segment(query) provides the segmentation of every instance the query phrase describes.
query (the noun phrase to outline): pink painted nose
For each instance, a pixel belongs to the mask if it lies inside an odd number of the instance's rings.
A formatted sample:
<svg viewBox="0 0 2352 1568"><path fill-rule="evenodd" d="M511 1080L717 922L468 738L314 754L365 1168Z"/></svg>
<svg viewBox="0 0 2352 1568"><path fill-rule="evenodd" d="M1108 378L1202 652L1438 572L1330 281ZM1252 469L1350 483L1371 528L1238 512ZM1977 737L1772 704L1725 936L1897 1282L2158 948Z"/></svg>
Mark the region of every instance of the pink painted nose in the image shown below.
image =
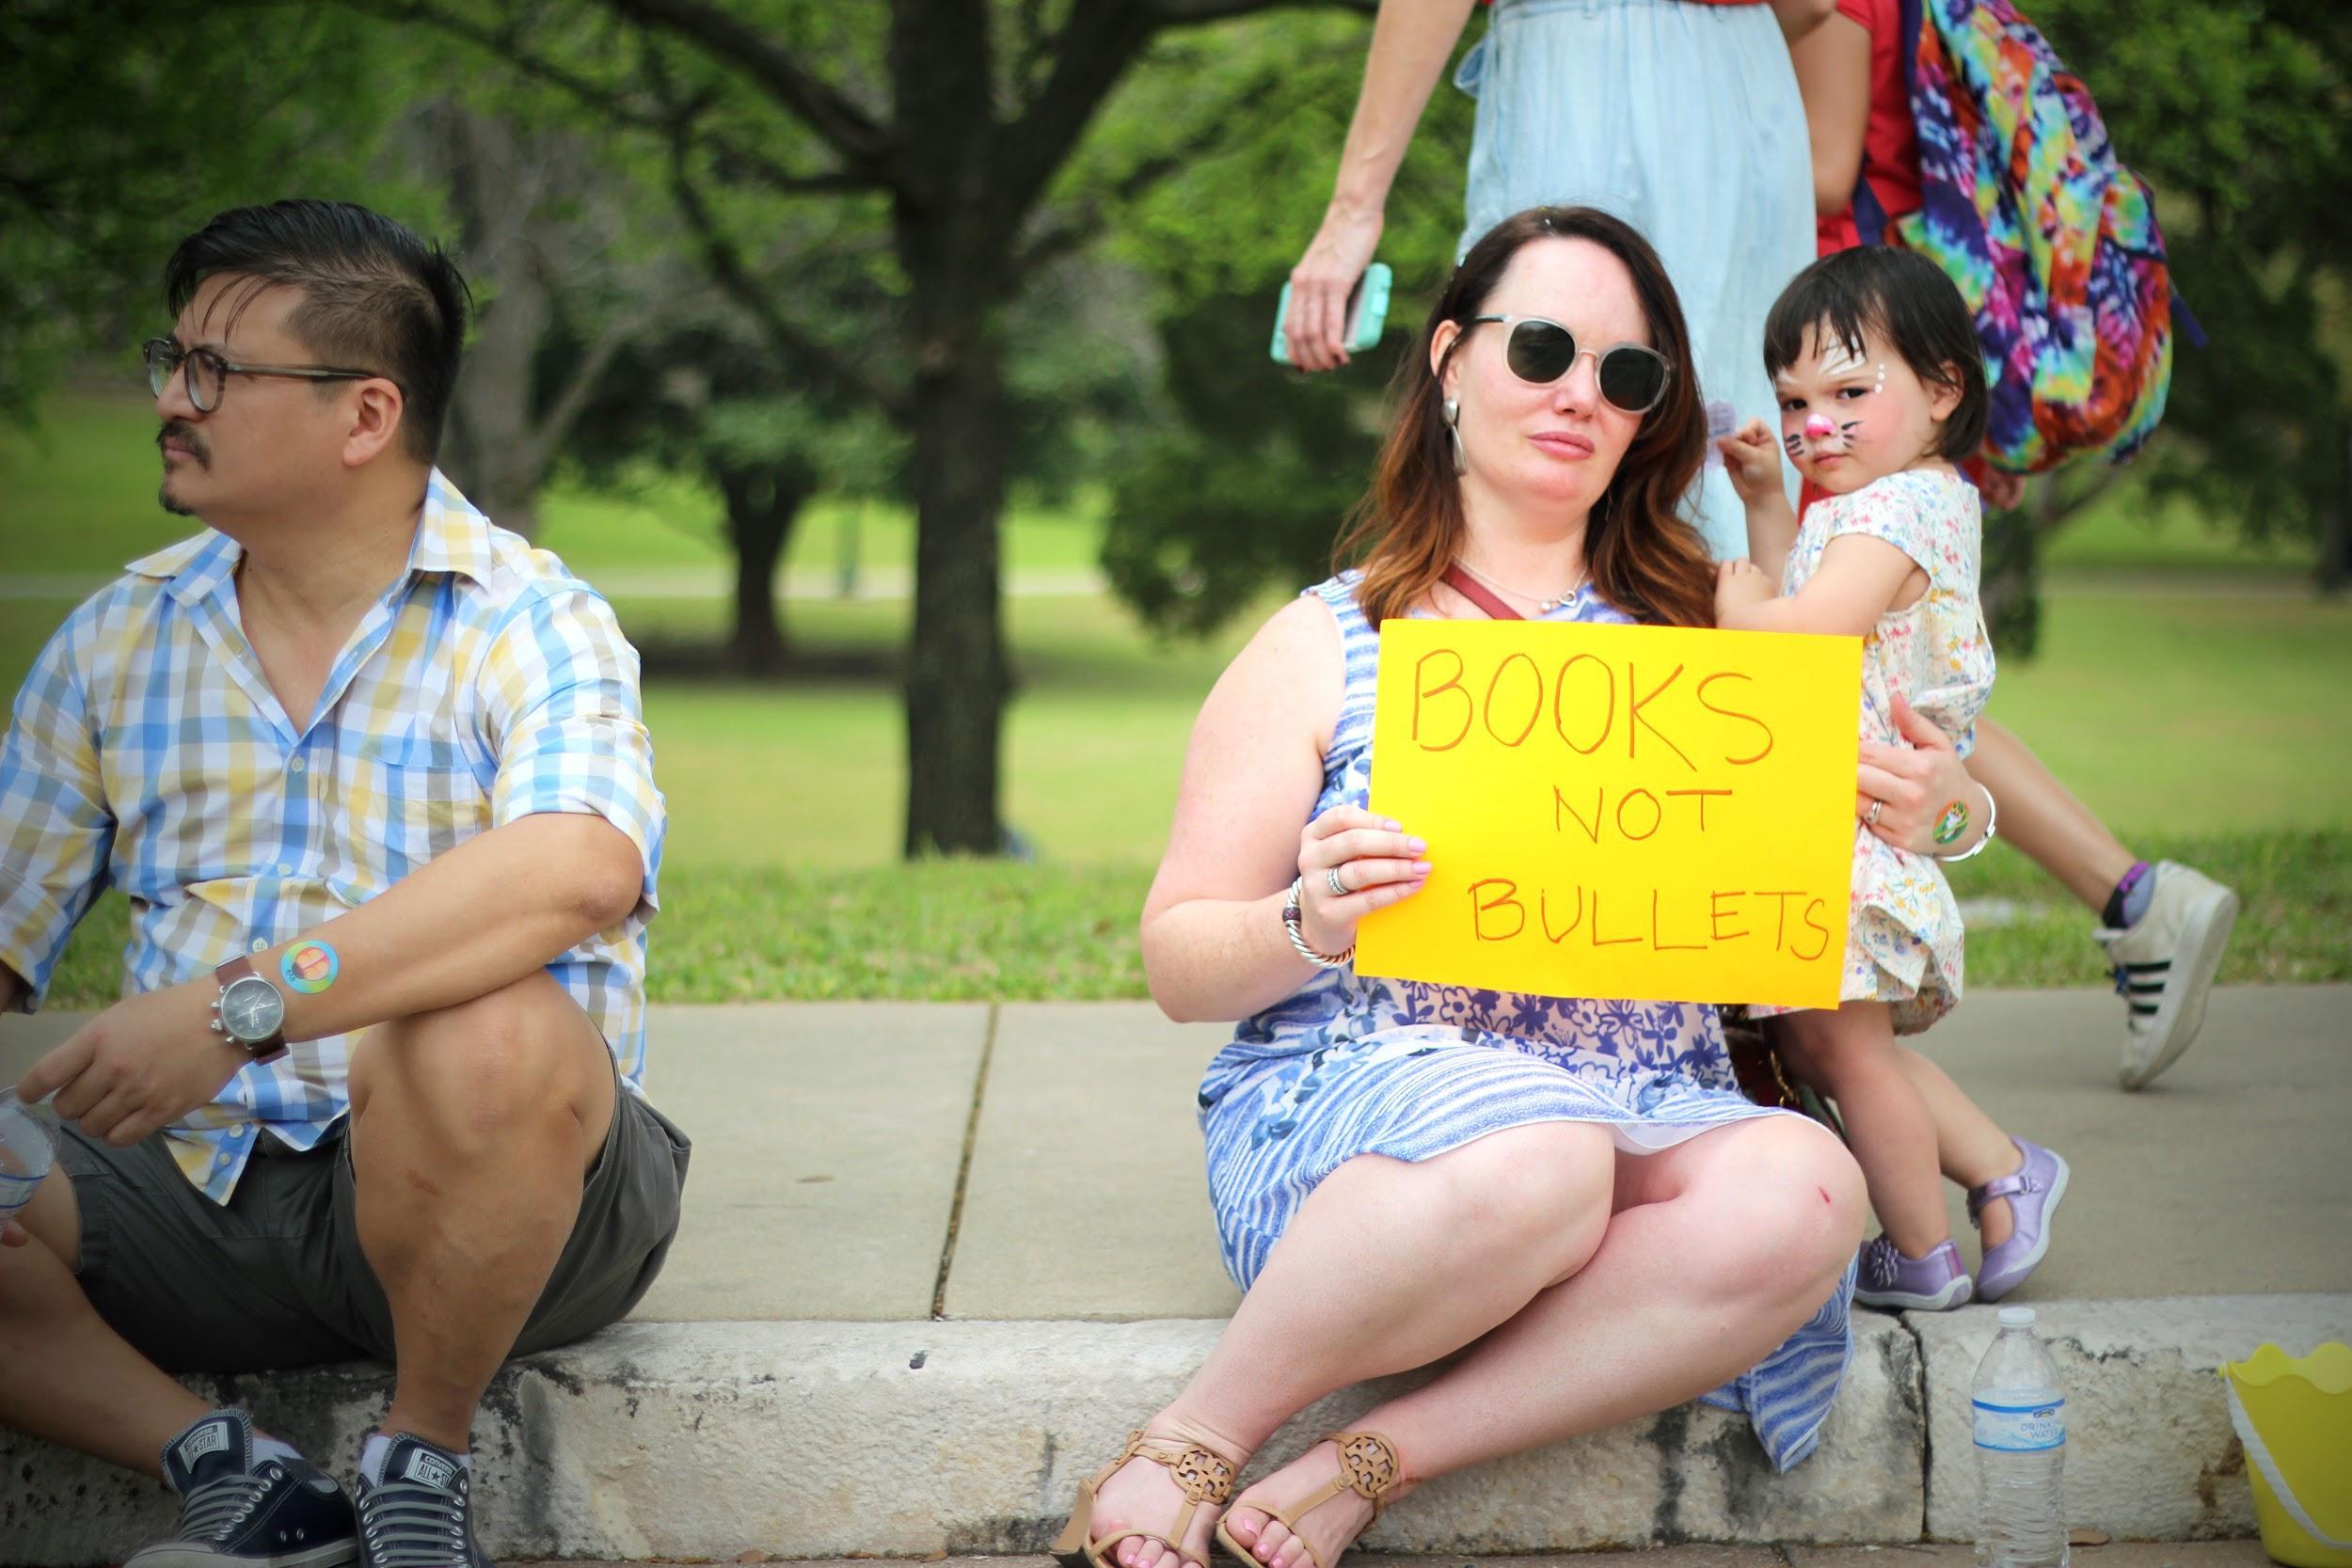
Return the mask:
<svg viewBox="0 0 2352 1568"><path fill-rule="evenodd" d="M1808 441L1817 442L1827 440L1836 434L1835 424L1827 416L1817 413L1808 417L1804 427L1804 435Z"/></svg>

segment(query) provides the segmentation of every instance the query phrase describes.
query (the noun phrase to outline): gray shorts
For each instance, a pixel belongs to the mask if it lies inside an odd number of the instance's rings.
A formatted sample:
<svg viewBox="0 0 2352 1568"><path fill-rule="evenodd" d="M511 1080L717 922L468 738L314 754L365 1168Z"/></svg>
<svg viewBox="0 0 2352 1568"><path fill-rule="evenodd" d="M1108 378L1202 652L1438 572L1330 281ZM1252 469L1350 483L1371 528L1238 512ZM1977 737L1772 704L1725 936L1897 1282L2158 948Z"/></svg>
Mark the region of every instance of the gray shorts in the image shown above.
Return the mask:
<svg viewBox="0 0 2352 1568"><path fill-rule="evenodd" d="M251 1371L358 1359L394 1361L389 1304L359 1244L345 1121L304 1153L261 1138L228 1205L216 1205L186 1180L159 1136L122 1150L62 1126L58 1163L71 1178L81 1214L80 1285L103 1320L146 1357L167 1371ZM511 1354L518 1355L577 1340L623 1317L651 1287L675 1233L691 1146L684 1133L635 1094L621 1088L604 1148L585 1183L580 1213L557 1266Z"/></svg>

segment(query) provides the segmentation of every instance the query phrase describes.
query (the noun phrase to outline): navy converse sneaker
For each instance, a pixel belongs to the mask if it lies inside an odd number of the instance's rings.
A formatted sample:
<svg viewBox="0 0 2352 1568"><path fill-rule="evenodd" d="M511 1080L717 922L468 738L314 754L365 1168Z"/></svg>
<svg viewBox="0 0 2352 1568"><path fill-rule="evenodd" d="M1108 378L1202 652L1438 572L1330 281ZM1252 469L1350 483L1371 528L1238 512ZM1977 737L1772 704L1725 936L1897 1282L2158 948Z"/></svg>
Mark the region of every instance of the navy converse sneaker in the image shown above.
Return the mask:
<svg viewBox="0 0 2352 1568"><path fill-rule="evenodd" d="M358 1536L352 1502L334 1481L301 1458L254 1460L251 1419L244 1411L227 1410L203 1418L174 1438L162 1452L167 1481L183 1500L179 1529L173 1539L150 1545L129 1557L123 1568L341 1568L358 1560Z"/></svg>
<svg viewBox="0 0 2352 1568"><path fill-rule="evenodd" d="M405 1433L393 1436L383 1467L383 1481L371 1483L363 1473L358 1481L358 1512L366 1568L497 1568L475 1543L470 1526L470 1474L457 1455L420 1438Z"/></svg>

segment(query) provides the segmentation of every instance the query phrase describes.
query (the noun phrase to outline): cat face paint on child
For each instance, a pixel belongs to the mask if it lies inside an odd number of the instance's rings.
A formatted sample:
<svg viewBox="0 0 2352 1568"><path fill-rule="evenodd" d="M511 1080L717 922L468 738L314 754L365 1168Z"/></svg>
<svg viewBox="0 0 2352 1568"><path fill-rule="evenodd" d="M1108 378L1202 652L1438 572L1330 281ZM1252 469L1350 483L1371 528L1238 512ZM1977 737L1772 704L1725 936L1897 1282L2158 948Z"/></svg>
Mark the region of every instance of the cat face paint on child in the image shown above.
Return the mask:
<svg viewBox="0 0 2352 1568"><path fill-rule="evenodd" d="M1860 348L1837 339L1825 325L1807 333L1804 356L1775 376L1775 391L1781 406L1784 449L1802 472L1818 486L1834 494L1849 493L1883 476L1912 466L1931 442L1938 415L1928 388L1874 332L1866 330Z"/></svg>

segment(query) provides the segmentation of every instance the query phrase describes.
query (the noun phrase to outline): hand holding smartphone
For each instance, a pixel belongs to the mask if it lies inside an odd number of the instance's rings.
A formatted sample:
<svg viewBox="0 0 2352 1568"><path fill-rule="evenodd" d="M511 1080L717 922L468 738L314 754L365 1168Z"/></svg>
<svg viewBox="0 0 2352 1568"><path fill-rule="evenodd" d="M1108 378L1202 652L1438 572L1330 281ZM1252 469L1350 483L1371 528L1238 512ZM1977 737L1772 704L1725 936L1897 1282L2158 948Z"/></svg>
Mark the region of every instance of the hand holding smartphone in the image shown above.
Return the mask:
<svg viewBox="0 0 2352 1568"><path fill-rule="evenodd" d="M1393 278L1389 265L1375 261L1367 268L1350 295L1344 348L1351 355L1367 351L1378 344L1384 328ZM1292 364L1283 329L1290 312L1291 286L1287 281L1281 290L1269 352L1276 364Z"/></svg>

